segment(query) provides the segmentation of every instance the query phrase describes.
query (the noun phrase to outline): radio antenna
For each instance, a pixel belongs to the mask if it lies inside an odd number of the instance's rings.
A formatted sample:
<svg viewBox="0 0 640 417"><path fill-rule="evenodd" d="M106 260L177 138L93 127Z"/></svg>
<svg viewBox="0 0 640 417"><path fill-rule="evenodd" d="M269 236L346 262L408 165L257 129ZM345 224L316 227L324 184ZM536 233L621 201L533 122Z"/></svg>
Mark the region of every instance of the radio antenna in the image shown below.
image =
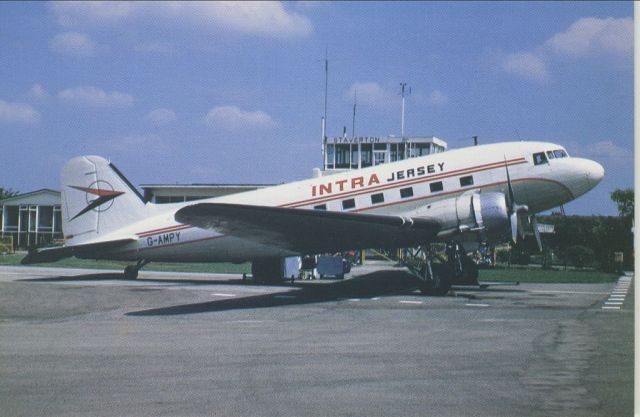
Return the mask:
<svg viewBox="0 0 640 417"><path fill-rule="evenodd" d="M407 85L407 83L403 82L401 84L400 82L401 90L402 101L401 112L401 137L404 138L404 130L405 108L405 93ZM408 91L407 95L411 94L411 88L409 88Z"/></svg>
<svg viewBox="0 0 640 417"><path fill-rule="evenodd" d="M357 89L354 89L354 102L353 107L352 126L352 137L355 137L355 122L356 116L357 96Z"/></svg>

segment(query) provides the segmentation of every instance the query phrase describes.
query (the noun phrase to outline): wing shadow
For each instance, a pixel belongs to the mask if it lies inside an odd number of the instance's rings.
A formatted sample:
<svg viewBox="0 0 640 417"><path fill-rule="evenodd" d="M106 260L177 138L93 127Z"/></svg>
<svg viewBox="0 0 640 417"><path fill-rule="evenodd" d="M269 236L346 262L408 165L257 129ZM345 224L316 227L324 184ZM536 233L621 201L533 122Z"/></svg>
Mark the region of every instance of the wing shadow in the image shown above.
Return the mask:
<svg viewBox="0 0 640 417"><path fill-rule="evenodd" d="M295 290L231 299L226 299L143 310L126 313L127 316L160 316L181 315L233 310L265 308L292 305L300 305L333 301L349 298L370 298L378 296L403 293L410 293L416 290L416 284L414 278L404 271L381 271L342 281L318 285L308 284L297 284Z"/></svg>

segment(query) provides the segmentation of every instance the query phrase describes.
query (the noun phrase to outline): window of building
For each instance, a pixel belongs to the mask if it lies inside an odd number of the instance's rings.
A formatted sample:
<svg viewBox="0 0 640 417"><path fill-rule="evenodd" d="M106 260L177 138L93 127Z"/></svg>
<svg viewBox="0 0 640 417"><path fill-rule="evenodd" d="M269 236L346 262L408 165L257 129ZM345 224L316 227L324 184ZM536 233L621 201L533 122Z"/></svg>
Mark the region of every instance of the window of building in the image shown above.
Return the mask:
<svg viewBox="0 0 640 417"><path fill-rule="evenodd" d="M355 207L355 199L352 198L352 199L343 200L342 202L342 206L343 210L346 210L351 209Z"/></svg>
<svg viewBox="0 0 640 417"><path fill-rule="evenodd" d="M361 168L372 166L373 154L373 148L372 144L361 144Z"/></svg>
<svg viewBox="0 0 640 417"><path fill-rule="evenodd" d="M384 194L382 193L378 193L376 194L372 194L371 197L371 203L374 204L379 204L384 202Z"/></svg>
<svg viewBox="0 0 640 417"><path fill-rule="evenodd" d="M180 202L184 202L185 200L184 196L156 196L155 201L156 204L175 203Z"/></svg>
<svg viewBox="0 0 640 417"><path fill-rule="evenodd" d="M358 168L359 160L359 153L358 146L359 145L356 144L352 145L351 156L351 167L352 169L356 169Z"/></svg>
<svg viewBox="0 0 640 417"><path fill-rule="evenodd" d="M334 157L335 155L334 144L327 144L326 153L326 165L327 169L333 169L334 167Z"/></svg>
<svg viewBox="0 0 640 417"><path fill-rule="evenodd" d="M460 186L463 187L471 186L474 184L473 177L474 176L466 176L460 178Z"/></svg>
<svg viewBox="0 0 640 417"><path fill-rule="evenodd" d="M336 146L336 150L335 169L343 169L350 168L351 160L350 144L338 144Z"/></svg>
<svg viewBox="0 0 640 417"><path fill-rule="evenodd" d="M314 210L327 210L327 208L326 204L320 204L322 205L318 205L314 206Z"/></svg>
<svg viewBox="0 0 640 417"><path fill-rule="evenodd" d="M548 162L547 158L544 152L539 152L541 153L537 153L533 154L533 157L534 165L540 165Z"/></svg>
<svg viewBox="0 0 640 417"><path fill-rule="evenodd" d="M408 188L404 188L400 189L400 194L401 198L405 198L412 197L413 195L413 188L411 187L406 187Z"/></svg>
<svg viewBox="0 0 640 417"><path fill-rule="evenodd" d="M443 184L440 180L439 182L430 183L429 185L430 187L430 191L433 192L438 192L443 190Z"/></svg>

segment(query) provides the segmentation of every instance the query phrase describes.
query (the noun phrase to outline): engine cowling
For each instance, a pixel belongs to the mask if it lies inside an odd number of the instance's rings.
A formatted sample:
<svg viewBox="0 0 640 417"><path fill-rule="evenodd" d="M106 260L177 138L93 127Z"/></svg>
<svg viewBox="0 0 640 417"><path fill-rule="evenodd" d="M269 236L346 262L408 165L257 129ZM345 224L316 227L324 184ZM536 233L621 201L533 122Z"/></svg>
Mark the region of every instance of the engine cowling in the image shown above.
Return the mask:
<svg viewBox="0 0 640 417"><path fill-rule="evenodd" d="M510 234L510 224L505 194L497 192L488 192L486 193L470 193L432 203L416 210L413 216L433 219L440 223L442 229L438 234L438 240L449 240L461 237L468 240L469 234L476 234L477 241L499 241Z"/></svg>

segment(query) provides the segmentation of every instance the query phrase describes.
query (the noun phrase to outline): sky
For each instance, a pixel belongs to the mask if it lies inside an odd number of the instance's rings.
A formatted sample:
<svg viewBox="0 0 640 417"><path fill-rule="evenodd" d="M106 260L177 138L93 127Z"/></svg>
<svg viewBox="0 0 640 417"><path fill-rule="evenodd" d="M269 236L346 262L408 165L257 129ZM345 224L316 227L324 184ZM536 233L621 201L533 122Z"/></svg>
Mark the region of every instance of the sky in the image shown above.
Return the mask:
<svg viewBox="0 0 640 417"><path fill-rule="evenodd" d="M481 143L517 140L547 140L564 145L572 156L592 158L605 166L606 178L591 192L564 207L567 214L617 214L609 195L613 189L633 187L633 2L181 2L49 2L0 2L0 186L22 192L46 188L60 189L59 172L66 159L91 153L109 158L135 184L164 183L279 183L311 177L313 168L321 166L321 118L324 112L325 55L329 60L327 136L341 135L344 125L351 131L354 91L357 95L356 136L400 135L400 83L406 82L412 93L406 98L405 135L433 135L446 141L451 149L470 145L475 134Z"/></svg>

